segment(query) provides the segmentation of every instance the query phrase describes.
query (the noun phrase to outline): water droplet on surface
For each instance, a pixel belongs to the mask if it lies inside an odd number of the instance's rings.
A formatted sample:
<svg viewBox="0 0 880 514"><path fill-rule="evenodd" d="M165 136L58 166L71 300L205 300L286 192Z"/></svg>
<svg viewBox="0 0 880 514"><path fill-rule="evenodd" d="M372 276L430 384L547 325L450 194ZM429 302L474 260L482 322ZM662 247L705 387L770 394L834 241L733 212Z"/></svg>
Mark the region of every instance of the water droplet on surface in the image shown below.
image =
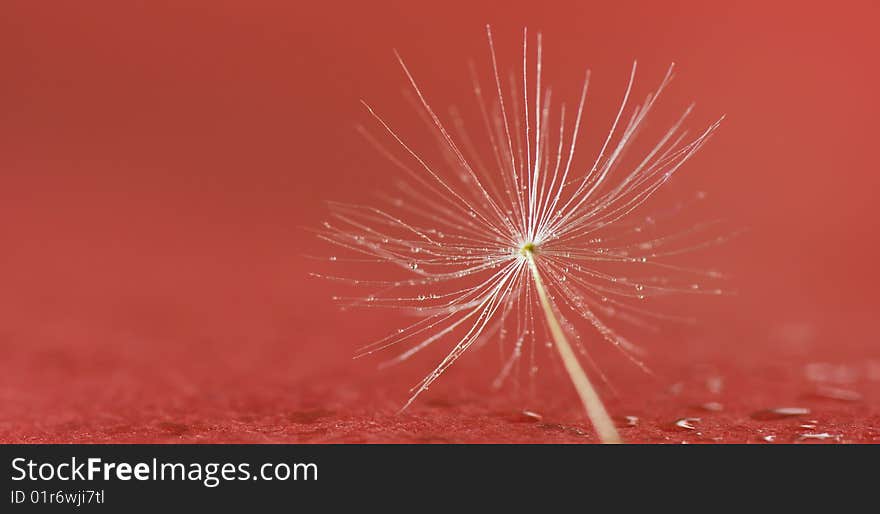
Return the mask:
<svg viewBox="0 0 880 514"><path fill-rule="evenodd" d="M409 268L413 270L417 270L419 266L418 265L418 264L414 262L409 264Z"/></svg>
<svg viewBox="0 0 880 514"><path fill-rule="evenodd" d="M763 437L764 441L769 442L774 442L776 438L776 435L767 435Z"/></svg>
<svg viewBox="0 0 880 514"><path fill-rule="evenodd" d="M845 402L858 402L862 400L862 395L855 391L835 387L823 386L818 388L811 394L809 396L821 399L833 400Z"/></svg>
<svg viewBox="0 0 880 514"><path fill-rule="evenodd" d="M333 256L332 256L328 258L330 259L328 260L333 261L337 261L337 257Z"/></svg>
<svg viewBox="0 0 880 514"><path fill-rule="evenodd" d="M798 439L801 440L827 440L832 439L839 440L841 436L824 432L822 433L805 433L799 434Z"/></svg>
<svg viewBox="0 0 880 514"><path fill-rule="evenodd" d="M627 415L628 416L614 417L613 420L618 428L626 428L633 427L637 426L639 422L639 418L637 416Z"/></svg>
<svg viewBox="0 0 880 514"><path fill-rule="evenodd" d="M752 413L751 418L758 420L769 420L782 419L806 415L810 414L810 409L799 407L781 407L759 411Z"/></svg>
<svg viewBox="0 0 880 514"><path fill-rule="evenodd" d="M683 418L678 420L673 424L677 427L687 430L697 430L693 423L699 423L701 420L701 418Z"/></svg>
<svg viewBox="0 0 880 514"><path fill-rule="evenodd" d="M541 414L531 411L527 410L523 410L521 413L525 421L531 421L535 422L544 420Z"/></svg>
<svg viewBox="0 0 880 514"><path fill-rule="evenodd" d="M700 409L710 412L720 412L724 410L724 408L722 404L718 402L707 402L700 405L699 406Z"/></svg>
<svg viewBox="0 0 880 514"><path fill-rule="evenodd" d="M718 376L714 376L706 379L706 387L708 391L714 394L720 394L723 389L724 381L722 377Z"/></svg>

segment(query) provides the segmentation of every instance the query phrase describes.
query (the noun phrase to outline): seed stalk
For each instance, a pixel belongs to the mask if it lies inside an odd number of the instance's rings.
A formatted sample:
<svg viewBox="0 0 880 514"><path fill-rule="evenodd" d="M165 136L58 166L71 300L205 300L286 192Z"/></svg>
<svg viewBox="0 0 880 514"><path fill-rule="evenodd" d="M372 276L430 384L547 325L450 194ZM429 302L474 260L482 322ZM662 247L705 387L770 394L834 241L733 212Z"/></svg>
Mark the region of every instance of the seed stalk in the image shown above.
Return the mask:
<svg viewBox="0 0 880 514"><path fill-rule="evenodd" d="M613 422L600 398L581 365L560 324L546 289L535 262L535 246L523 247L522 253L527 258L529 266L546 320L560 357L572 383L584 406L586 413L598 435L601 442L605 444L619 444L623 442Z"/></svg>

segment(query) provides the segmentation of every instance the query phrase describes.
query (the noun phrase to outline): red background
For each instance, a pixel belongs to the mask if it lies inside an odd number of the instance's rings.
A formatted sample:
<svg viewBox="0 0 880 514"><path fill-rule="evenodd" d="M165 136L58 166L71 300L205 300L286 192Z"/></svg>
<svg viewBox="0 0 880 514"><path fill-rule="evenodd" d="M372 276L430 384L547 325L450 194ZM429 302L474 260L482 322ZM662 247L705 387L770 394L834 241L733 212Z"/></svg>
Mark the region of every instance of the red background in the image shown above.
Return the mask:
<svg viewBox="0 0 880 514"><path fill-rule="evenodd" d="M873 2L837 2L831 10L794 2L195 2L4 2L0 12L0 442L88 442L590 441L594 438L565 382L541 389L533 399L487 389L497 369L495 355L470 354L404 416L394 412L436 355L391 370L375 371L376 360L350 360L355 349L398 323L371 312L341 313L330 299L336 286L306 276L327 264L307 257L329 255L308 231L326 217L325 200L363 201L364 192L387 185L392 170L350 127L368 120L358 102L364 97L392 119L410 112L391 48L399 48L434 103L443 107L467 94L467 58L487 66L483 25L492 23L501 53L514 63L523 25L544 32L549 81L570 93L587 65L593 69L592 104L599 114L614 109L632 59L640 60L639 85L653 87L670 61L678 63L678 75L666 100L673 107L697 100L696 125L728 113L720 132L677 178L672 192L708 191L714 210L750 232L712 253L710 262L731 273L737 296L689 303L703 322L695 329L668 331L646 343L655 379L614 361L606 369L620 396L606 395L614 415L638 415L639 425L621 430L629 441L761 441L767 435L794 442L802 432L827 432L842 441L880 441L880 348L876 333L879 246L876 238L878 42L880 11ZM810 407L812 414L796 420L758 421L749 416L753 411L782 406ZM810 394L826 385L858 392L859 401L833 400ZM695 432L668 426L686 415L702 418ZM726 409L719 413L702 412L693 405L718 400ZM710 377L723 377L724 389L712 394L704 385ZM545 417L534 423L518 414L523 406ZM817 421L815 430L799 428L807 419Z"/></svg>

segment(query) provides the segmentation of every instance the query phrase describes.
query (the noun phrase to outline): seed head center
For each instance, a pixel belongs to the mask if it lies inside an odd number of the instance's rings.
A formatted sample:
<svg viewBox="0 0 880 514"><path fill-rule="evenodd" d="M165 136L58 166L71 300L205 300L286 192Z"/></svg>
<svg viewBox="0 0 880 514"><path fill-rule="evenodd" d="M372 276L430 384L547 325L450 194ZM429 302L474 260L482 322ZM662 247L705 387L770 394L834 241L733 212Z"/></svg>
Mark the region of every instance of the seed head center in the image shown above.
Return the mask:
<svg viewBox="0 0 880 514"><path fill-rule="evenodd" d="M532 242L527 242L521 246L519 252L522 256L527 257L532 256L537 253L538 248L536 244Z"/></svg>

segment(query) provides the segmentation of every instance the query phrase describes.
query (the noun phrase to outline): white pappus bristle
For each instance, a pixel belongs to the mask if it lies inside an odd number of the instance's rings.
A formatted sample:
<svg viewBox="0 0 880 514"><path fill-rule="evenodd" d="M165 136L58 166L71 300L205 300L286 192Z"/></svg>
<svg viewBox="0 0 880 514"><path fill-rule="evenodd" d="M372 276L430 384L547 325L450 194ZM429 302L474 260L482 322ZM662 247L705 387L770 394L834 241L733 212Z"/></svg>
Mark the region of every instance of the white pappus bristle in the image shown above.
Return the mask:
<svg viewBox="0 0 880 514"><path fill-rule="evenodd" d="M682 127L691 110L689 106L663 135L625 168L620 162L672 77L672 65L657 88L639 104L631 107L636 70L634 63L620 105L597 154L585 165L576 164L577 146L582 129L590 76L587 71L573 113L555 105L549 88L542 84L542 37L538 33L532 50L528 33L524 30L521 74L504 86L490 27L486 27L493 83L485 90L472 66L473 88L483 137L475 138L455 109L445 121L434 111L404 60L396 54L414 95L413 100L436 142L439 158L431 160L421 154L372 107L364 103L380 132L358 129L403 175L381 205L331 204L331 216L318 236L344 249L351 260L395 266L403 270L388 280L356 280L372 289L367 297L345 299L350 303L370 307L407 309L420 318L361 350L360 356L391 348L402 348L389 363L402 362L432 344L448 344L446 356L413 389L407 407L469 349L490 340L500 342L507 356L494 385L500 386L515 367L537 347L554 346L602 442L620 442L620 437L579 361L592 364L582 339L573 335L578 320L643 368L637 347L606 323L608 318L644 325L671 318L638 305L646 298L674 293L718 294L722 291L705 283L721 277L718 272L694 270L669 263L671 257L723 241L725 237L700 238L714 224L702 223L669 232L659 231L654 218L634 214L716 131L721 119L691 138ZM328 278L356 281L340 273ZM345 255L330 259L345 264Z"/></svg>

